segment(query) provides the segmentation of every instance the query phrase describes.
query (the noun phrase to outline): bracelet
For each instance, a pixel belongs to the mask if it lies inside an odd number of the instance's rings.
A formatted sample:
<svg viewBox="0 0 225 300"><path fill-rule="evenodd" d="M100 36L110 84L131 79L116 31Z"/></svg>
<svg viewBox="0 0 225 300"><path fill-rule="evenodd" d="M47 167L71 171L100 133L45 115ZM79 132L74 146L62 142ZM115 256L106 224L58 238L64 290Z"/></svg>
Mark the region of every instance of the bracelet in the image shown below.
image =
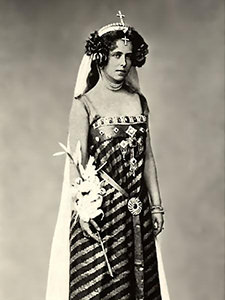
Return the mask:
<svg viewBox="0 0 225 300"><path fill-rule="evenodd" d="M162 214L162 215L166 213L163 211L152 211L151 214Z"/></svg>
<svg viewBox="0 0 225 300"><path fill-rule="evenodd" d="M151 210L157 209L162 210L164 210L162 206L160 205L152 205L151 208Z"/></svg>
<svg viewBox="0 0 225 300"><path fill-rule="evenodd" d="M164 214L164 208L160 205L153 205L152 204L151 209L152 214L156 213L160 213Z"/></svg>

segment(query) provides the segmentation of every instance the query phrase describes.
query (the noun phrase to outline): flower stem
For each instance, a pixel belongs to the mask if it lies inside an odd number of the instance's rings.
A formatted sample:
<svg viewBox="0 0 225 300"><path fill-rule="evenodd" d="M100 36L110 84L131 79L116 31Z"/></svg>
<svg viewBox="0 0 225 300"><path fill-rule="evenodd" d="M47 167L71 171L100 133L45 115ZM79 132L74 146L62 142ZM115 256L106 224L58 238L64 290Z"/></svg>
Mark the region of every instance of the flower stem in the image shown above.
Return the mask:
<svg viewBox="0 0 225 300"><path fill-rule="evenodd" d="M73 227L76 223L79 215L78 214L77 212L74 218L73 225L72 225Z"/></svg>
<svg viewBox="0 0 225 300"><path fill-rule="evenodd" d="M110 276L113 277L114 277L109 261L104 247L101 237L98 231L97 233L98 237L100 241L100 246L101 244L102 249L106 262L109 272Z"/></svg>
<svg viewBox="0 0 225 300"><path fill-rule="evenodd" d="M107 162L106 162L102 164L96 171L97 173L105 166Z"/></svg>

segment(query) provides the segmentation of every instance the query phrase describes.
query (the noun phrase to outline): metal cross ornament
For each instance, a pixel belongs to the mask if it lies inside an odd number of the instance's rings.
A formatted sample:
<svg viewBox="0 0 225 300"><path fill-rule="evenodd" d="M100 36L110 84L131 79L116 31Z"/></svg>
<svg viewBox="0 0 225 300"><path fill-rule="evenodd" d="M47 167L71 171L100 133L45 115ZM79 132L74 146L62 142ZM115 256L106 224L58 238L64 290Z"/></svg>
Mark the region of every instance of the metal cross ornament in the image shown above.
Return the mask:
<svg viewBox="0 0 225 300"><path fill-rule="evenodd" d="M124 41L125 46L126 46L128 41L130 40L125 36L125 37L121 39Z"/></svg>
<svg viewBox="0 0 225 300"><path fill-rule="evenodd" d="M123 19L125 18L125 15L121 13L120 9L117 14L117 17L121 18L120 19L121 24L124 26L125 24Z"/></svg>
<svg viewBox="0 0 225 300"><path fill-rule="evenodd" d="M124 38L122 38L123 41L126 47L128 41L130 40L125 36L127 35L125 35L128 29L129 28L125 27L125 24L123 19L125 18L125 15L119 10L117 14L117 18L118 17L120 18L120 22L124 28L123 30L124 34Z"/></svg>

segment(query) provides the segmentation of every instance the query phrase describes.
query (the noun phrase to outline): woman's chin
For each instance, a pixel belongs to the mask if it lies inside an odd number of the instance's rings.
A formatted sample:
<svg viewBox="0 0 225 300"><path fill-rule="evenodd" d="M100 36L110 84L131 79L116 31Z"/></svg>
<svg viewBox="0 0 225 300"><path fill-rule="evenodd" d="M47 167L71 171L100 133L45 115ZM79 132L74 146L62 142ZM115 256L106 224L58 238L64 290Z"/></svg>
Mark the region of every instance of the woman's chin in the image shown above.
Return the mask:
<svg viewBox="0 0 225 300"><path fill-rule="evenodd" d="M114 79L116 83L120 83L125 80L126 74L120 74L122 75L118 74L117 77L116 75Z"/></svg>

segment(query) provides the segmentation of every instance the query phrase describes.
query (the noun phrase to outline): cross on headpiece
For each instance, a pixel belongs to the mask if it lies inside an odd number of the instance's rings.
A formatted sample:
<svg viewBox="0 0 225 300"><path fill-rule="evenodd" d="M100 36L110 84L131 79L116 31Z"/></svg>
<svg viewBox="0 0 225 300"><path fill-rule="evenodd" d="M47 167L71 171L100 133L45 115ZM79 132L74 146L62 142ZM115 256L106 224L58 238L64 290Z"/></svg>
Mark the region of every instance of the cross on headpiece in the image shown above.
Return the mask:
<svg viewBox="0 0 225 300"><path fill-rule="evenodd" d="M127 44L127 43L129 40L125 35L124 38L121 39L124 41L125 47Z"/></svg>
<svg viewBox="0 0 225 300"><path fill-rule="evenodd" d="M120 10L119 10L116 16L120 18L120 23L112 23L107 25L103 27L98 30L98 34L100 37L105 34L112 31L123 31L124 33L124 37L121 39L123 40L125 45L127 45L127 43L129 40L127 36L126 35L127 31L129 30L129 26L127 24L126 26L124 20L125 16Z"/></svg>
<svg viewBox="0 0 225 300"><path fill-rule="evenodd" d="M117 14L117 17L121 18L120 19L120 23L121 21L122 26L125 26L124 20L123 20L125 17L125 15L119 10ZM127 43L129 40L126 36L126 34L123 39L122 37L122 41L123 40L125 45L127 45ZM125 35L126 33L128 29L129 28L124 28L124 33Z"/></svg>
<svg viewBox="0 0 225 300"><path fill-rule="evenodd" d="M121 13L120 9L117 14L117 17L121 18L120 19L121 24L124 26L125 24L123 19L125 18L125 15Z"/></svg>

